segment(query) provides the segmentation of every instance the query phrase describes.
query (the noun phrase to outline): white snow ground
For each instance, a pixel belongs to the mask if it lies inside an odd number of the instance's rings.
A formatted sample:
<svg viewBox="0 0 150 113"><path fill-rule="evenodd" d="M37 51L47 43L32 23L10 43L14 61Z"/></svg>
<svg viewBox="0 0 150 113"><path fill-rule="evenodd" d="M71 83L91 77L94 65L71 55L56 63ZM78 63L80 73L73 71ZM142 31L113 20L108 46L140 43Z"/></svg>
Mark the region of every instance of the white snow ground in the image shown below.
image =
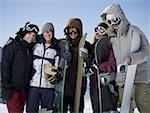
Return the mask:
<svg viewBox="0 0 150 113"><path fill-rule="evenodd" d="M92 113L92 111L90 101L87 100L85 103L85 108L84 113ZM5 104L0 104L0 113L8 113L7 109ZM140 113L137 109L137 107L134 111L134 113ZM26 113L25 111L24 113Z"/></svg>
<svg viewBox="0 0 150 113"><path fill-rule="evenodd" d="M87 85L88 87L87 86L87 91L85 97L85 106L84 113L93 113L92 110L90 98L89 87L89 85ZM8 113L7 109L5 104L0 104L0 113ZM140 113L137 109L137 107L134 111L134 113ZM24 113L26 113L25 111Z"/></svg>

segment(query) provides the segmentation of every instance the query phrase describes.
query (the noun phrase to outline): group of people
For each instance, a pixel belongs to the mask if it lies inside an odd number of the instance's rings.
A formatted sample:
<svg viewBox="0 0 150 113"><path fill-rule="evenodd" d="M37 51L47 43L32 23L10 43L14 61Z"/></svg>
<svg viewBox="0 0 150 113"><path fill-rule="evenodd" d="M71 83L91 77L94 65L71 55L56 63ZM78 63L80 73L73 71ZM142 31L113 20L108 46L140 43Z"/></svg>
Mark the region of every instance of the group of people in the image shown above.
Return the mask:
<svg viewBox="0 0 150 113"><path fill-rule="evenodd" d="M94 29L93 45L86 41L83 49L78 48L80 40L83 35L82 21L78 18L71 18L64 29L65 39L59 39L55 38L55 32L53 24L48 22L43 25L41 31L43 32L39 35L39 29L37 25L27 22L16 34L16 38L10 38L3 48L2 62L1 65L2 87L2 96L6 101L7 108L9 113L23 113L25 103L26 105L26 113L38 113L40 105L42 109L46 108L46 111L61 112L67 113L68 111L72 113L74 108L75 94L78 60L79 55L83 58L86 65L84 66L85 70L83 75L90 75L90 94L93 112L96 113L100 112L98 84L99 78L97 75L97 71L104 75L100 77L101 85L101 91L102 113L117 113L118 104L122 97L125 78L124 76L117 72L117 65L122 64L125 62L129 65L138 64L135 80L135 86L133 94L138 108L141 113L148 113L150 110L149 106L150 104L150 95L148 92L148 83L146 66L149 49L149 44L143 32L135 26L131 25L125 16L119 4L112 4L105 9L104 9L101 15L102 20ZM84 96L86 91L87 81L87 76L82 76L82 84L81 91L79 112L83 113L84 107ZM64 74L63 69L60 65L60 58L67 60L67 69L65 75L64 95L61 98L61 90L62 83ZM139 35L140 41L140 48L136 52L132 53L130 51L131 43L134 37ZM95 60L95 55L94 51L98 41L104 39L104 38L108 40L99 46L98 56L100 56L98 63ZM62 49L60 46L61 40L66 40L69 46L69 50L60 54ZM61 109L61 99L63 97L63 109ZM49 67L48 74L47 73L46 67ZM131 108L131 113L134 111Z"/></svg>

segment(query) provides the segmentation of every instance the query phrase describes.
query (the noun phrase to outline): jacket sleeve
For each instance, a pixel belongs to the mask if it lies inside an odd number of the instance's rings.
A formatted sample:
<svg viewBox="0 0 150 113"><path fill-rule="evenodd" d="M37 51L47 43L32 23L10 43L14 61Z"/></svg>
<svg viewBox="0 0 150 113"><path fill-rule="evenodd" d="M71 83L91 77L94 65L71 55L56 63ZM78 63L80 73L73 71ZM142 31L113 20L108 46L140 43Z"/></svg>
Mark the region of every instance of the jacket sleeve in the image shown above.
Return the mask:
<svg viewBox="0 0 150 113"><path fill-rule="evenodd" d="M100 71L101 70L104 72L116 72L116 62L113 51L111 48L109 57L108 61L102 62L99 63L100 67Z"/></svg>
<svg viewBox="0 0 150 113"><path fill-rule="evenodd" d="M57 53L54 59L55 61L55 62L54 66L58 68L60 58L59 55L59 51L57 49Z"/></svg>
<svg viewBox="0 0 150 113"><path fill-rule="evenodd" d="M137 28L135 29L137 33L138 32L140 34L141 44L139 51L132 53L129 54L129 56L130 56L132 60L131 63L134 64L139 64L147 60L149 51L149 44L147 39L145 35L140 29Z"/></svg>
<svg viewBox="0 0 150 113"><path fill-rule="evenodd" d="M11 71L12 67L14 53L13 48L13 43L12 41L9 45L5 45L3 51L2 57L1 68L2 83L2 84L4 88L12 88L13 87L11 82L12 74L12 69Z"/></svg>

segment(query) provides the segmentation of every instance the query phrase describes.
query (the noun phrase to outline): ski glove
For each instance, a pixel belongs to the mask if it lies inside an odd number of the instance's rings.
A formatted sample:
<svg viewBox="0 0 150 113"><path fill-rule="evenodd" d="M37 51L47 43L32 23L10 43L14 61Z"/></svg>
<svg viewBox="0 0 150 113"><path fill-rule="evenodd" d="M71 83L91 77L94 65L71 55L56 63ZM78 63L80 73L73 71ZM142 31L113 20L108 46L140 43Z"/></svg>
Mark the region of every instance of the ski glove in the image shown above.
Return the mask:
<svg viewBox="0 0 150 113"><path fill-rule="evenodd" d="M99 67L95 61L96 60L93 61L88 73L94 74L98 73L96 72L99 71Z"/></svg>
<svg viewBox="0 0 150 113"><path fill-rule="evenodd" d="M102 85L104 85L104 86L111 82L111 81L115 80L115 77L112 78L113 74L112 76L110 73L101 73L100 76Z"/></svg>
<svg viewBox="0 0 150 113"><path fill-rule="evenodd" d="M71 61L72 57L72 56L71 52L67 51L66 50L63 54L63 58L67 60L67 61Z"/></svg>
<svg viewBox="0 0 150 113"><path fill-rule="evenodd" d="M88 58L88 50L85 48L80 48L79 51L80 56L84 59L84 60Z"/></svg>
<svg viewBox="0 0 150 113"><path fill-rule="evenodd" d="M56 82L57 68L53 66L46 64L44 67L45 79L49 81L51 84L55 84Z"/></svg>

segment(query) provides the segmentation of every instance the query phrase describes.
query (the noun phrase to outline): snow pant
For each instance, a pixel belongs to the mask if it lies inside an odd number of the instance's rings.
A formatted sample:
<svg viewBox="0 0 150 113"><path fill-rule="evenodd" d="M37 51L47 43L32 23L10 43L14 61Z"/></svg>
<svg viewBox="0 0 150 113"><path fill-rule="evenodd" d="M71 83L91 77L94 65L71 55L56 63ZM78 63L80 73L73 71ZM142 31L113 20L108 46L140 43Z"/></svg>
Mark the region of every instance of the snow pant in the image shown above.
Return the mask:
<svg viewBox="0 0 150 113"><path fill-rule="evenodd" d="M109 110L117 111L117 101L118 99L117 94L116 96L114 92L113 94L110 90L109 86L106 85L106 86L101 85L101 91L102 105L102 109L103 113L105 111L111 111ZM94 75L90 77L90 96L92 105L93 113L99 113L100 109L99 111L99 97L98 90L97 79L96 81L97 77Z"/></svg>
<svg viewBox="0 0 150 113"><path fill-rule="evenodd" d="M140 112L141 113L150 113L150 88L149 90L150 86L147 85L149 84L136 83L135 86L135 99L138 109Z"/></svg>
<svg viewBox="0 0 150 113"><path fill-rule="evenodd" d="M74 102L75 96L71 96L67 94L64 93L64 103L63 107L64 105L63 112L63 113L67 113L69 111L71 113L73 112ZM82 80L81 94L80 98L79 113L83 113L84 109L84 97L86 90L87 82L87 78L85 77L83 77Z"/></svg>
<svg viewBox="0 0 150 113"><path fill-rule="evenodd" d="M63 113L67 113L69 111L71 113L73 113L74 101L75 96L74 98L74 96L70 96L64 95L64 104ZM79 112L79 113L83 113L84 105L84 95L81 95L80 101ZM69 108L68 109L68 107L69 107Z"/></svg>
<svg viewBox="0 0 150 113"><path fill-rule="evenodd" d="M134 100L134 85L133 87L133 91L132 92L130 106L129 113L133 113L134 111L134 105L135 107L134 103L135 105ZM118 107L122 107L121 106L123 95L124 88L119 88L119 94Z"/></svg>
<svg viewBox="0 0 150 113"><path fill-rule="evenodd" d="M29 90L28 98L27 101L27 105L26 109L27 113L38 113L39 107L40 104L41 106L41 108L47 108L49 109L53 107L54 93L54 88L43 88L31 87Z"/></svg>
<svg viewBox="0 0 150 113"><path fill-rule="evenodd" d="M109 110L117 111L117 96L116 98L115 94L111 93L108 86L101 86L101 90L102 104L102 109L103 113L105 111L111 111ZM96 92L96 89L90 89L90 94L91 98L92 108L94 113L99 113L100 109L99 111L99 104L98 93L98 88Z"/></svg>
<svg viewBox="0 0 150 113"><path fill-rule="evenodd" d="M7 108L9 113L23 113L24 109L25 101L26 101L27 93L25 92L13 91L13 92L12 96L10 100L6 102Z"/></svg>

